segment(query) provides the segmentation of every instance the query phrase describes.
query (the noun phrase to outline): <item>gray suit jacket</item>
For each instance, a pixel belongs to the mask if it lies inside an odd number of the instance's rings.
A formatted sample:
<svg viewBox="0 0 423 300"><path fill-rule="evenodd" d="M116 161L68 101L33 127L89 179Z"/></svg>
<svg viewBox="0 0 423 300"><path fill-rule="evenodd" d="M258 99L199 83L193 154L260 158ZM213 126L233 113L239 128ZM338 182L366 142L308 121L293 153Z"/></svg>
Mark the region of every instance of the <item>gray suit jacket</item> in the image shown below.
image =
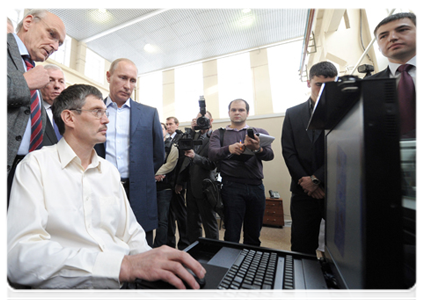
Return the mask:
<svg viewBox="0 0 423 300"><path fill-rule="evenodd" d="M25 71L16 41L13 34L7 34L7 87L8 91L7 98L7 122L8 132L7 151L8 155L7 160L7 169L8 175L15 158L23 137L27 123L30 117L30 91L23 75ZM47 119L44 107L41 104L41 115L43 127L42 130L44 135L46 121Z"/></svg>

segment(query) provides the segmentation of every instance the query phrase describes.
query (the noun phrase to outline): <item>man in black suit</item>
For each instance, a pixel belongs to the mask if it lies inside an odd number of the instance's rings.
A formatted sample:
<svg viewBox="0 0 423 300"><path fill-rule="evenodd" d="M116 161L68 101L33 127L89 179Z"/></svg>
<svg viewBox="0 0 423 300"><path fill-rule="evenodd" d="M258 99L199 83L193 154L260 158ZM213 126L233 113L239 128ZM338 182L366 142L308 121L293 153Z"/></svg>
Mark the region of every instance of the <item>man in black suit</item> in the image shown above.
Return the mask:
<svg viewBox="0 0 423 300"><path fill-rule="evenodd" d="M176 184L181 187L186 184L187 220L188 239L190 243L194 242L200 237L202 237L202 223L204 228L206 238L219 239L219 234L217 222L213 209L204 196L203 191L203 187L202 180L208 178L215 181L215 174L216 164L208 159L209 139L212 132L211 128L213 120L210 112L207 111L204 117L210 120L210 128L193 131L197 125L196 120L203 115L199 113L191 124L191 136L194 141L201 141L200 145L194 145L194 149L185 150L185 155Z"/></svg>
<svg viewBox="0 0 423 300"><path fill-rule="evenodd" d="M398 96L401 119L401 133L402 137L415 138L416 120L415 86L416 70L416 16L412 13L399 13L387 17L378 24L374 31L375 36L377 40L379 48L383 55L388 58L389 63L386 69L368 78L398 78ZM404 96L401 93L401 77L411 77L412 81L410 81L411 86L405 89L414 91L414 95ZM401 69L407 67L404 71L406 74L402 76ZM409 96L410 102L406 101Z"/></svg>
<svg viewBox="0 0 423 300"><path fill-rule="evenodd" d="M324 182L325 178L324 171L324 132L321 130L306 130L311 114L323 83L336 80L337 72L336 68L331 62L321 62L316 64L310 69L309 78L307 82L309 88L311 88L311 96L307 101L291 108L287 109L282 130L282 153L289 171L292 178L290 189L292 193L291 202L291 216L292 220L291 235L291 250L316 255L321 220L324 216Z"/></svg>

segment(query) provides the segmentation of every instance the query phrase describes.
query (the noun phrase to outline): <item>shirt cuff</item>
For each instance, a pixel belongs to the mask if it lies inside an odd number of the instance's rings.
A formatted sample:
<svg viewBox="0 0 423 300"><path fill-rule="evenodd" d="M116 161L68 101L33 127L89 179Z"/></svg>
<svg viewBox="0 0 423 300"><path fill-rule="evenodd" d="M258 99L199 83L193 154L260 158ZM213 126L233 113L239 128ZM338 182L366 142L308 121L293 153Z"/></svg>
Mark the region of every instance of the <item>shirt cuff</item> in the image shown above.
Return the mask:
<svg viewBox="0 0 423 300"><path fill-rule="evenodd" d="M122 254L115 253L109 252L111 253L100 252L97 257L95 264L93 268L93 280L94 288L112 288L119 289L121 285L119 281L119 277L121 266L122 261L125 256Z"/></svg>

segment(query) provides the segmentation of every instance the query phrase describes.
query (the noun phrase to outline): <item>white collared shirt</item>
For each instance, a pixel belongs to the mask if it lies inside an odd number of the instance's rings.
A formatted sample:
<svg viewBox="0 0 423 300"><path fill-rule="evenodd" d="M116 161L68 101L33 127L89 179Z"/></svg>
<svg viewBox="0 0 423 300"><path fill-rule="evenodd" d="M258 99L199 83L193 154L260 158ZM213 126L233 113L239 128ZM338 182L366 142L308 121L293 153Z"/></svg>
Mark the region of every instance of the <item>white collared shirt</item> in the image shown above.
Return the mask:
<svg viewBox="0 0 423 300"><path fill-rule="evenodd" d="M106 101L107 111L109 112L107 130L106 154L105 158L116 167L121 175L121 178L129 178L129 158L130 136L130 98L119 108L115 102L114 102L108 97Z"/></svg>
<svg viewBox="0 0 423 300"><path fill-rule="evenodd" d="M135 218L120 180L120 176L115 167L92 151L91 163L85 171L78 157L63 137L56 145L44 147L27 155L17 167L14 182L12 187L7 219L8 257L8 278L13 282L38 288L120 288L119 277L121 263L124 255L140 253L151 249L146 243L144 231Z"/></svg>
<svg viewBox="0 0 423 300"><path fill-rule="evenodd" d="M51 123L52 125L53 123L53 118L52 105L47 102L43 100L44 101L42 101L48 117Z"/></svg>
<svg viewBox="0 0 423 300"><path fill-rule="evenodd" d="M398 68L403 64L400 64L396 63L390 62L388 64L390 72L390 78L400 78L400 73L398 70ZM414 83L416 87L416 56L415 56L406 63L414 66L414 68L411 68L408 72L409 74L412 78L414 82Z"/></svg>

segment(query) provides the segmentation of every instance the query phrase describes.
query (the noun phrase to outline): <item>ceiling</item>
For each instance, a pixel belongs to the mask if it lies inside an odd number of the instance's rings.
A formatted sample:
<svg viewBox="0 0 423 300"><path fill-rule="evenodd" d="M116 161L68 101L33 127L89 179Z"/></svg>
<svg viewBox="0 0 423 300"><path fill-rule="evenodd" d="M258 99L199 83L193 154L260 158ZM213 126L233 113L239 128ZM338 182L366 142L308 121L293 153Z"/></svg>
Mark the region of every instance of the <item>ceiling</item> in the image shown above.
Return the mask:
<svg viewBox="0 0 423 300"><path fill-rule="evenodd" d="M49 11L57 15L62 19L66 26L67 35L86 44L89 48L110 62L118 58L124 57L133 61L137 66L140 74L161 70L196 61L200 61L241 51L282 42L287 40L304 36L307 19L307 9L252 9L248 12L241 9L109 9L101 11L97 9L49 9ZM145 44L151 44L152 53L144 50ZM297 53L299 61L301 53Z"/></svg>

